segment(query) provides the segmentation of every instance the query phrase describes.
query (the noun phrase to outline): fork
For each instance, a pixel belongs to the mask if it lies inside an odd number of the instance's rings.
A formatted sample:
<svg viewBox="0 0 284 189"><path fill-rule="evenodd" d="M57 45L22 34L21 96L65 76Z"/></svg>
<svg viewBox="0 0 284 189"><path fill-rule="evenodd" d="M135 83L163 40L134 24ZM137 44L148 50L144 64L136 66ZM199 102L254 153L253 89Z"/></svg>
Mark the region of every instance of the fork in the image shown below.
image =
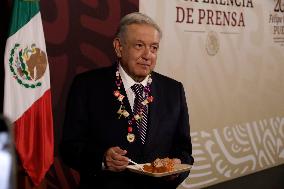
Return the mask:
<svg viewBox="0 0 284 189"><path fill-rule="evenodd" d="M137 163L130 159L128 159L129 162L133 164L137 167L143 171L144 171L143 168L143 166L142 165Z"/></svg>

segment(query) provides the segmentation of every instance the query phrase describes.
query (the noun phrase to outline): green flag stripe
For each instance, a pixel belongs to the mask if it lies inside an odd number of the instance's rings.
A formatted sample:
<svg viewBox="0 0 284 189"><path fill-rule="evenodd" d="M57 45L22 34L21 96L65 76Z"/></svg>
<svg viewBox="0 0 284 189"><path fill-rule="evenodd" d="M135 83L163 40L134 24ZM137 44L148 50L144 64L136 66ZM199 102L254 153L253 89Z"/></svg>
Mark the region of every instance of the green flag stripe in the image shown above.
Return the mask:
<svg viewBox="0 0 284 189"><path fill-rule="evenodd" d="M27 23L31 20L32 17L36 15L39 11L39 1L37 0L14 0L14 4L13 8L11 24L10 27L9 36L11 36L14 34Z"/></svg>

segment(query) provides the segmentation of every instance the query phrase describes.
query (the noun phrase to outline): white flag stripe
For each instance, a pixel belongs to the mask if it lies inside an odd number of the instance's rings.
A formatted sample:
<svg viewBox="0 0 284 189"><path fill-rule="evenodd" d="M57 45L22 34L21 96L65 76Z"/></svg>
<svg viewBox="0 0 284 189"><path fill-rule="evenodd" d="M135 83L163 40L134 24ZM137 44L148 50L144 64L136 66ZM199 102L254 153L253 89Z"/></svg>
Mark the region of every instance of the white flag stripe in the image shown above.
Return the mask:
<svg viewBox="0 0 284 189"><path fill-rule="evenodd" d="M13 74L10 70L9 63L10 55L10 51L15 45L14 41L20 41L22 48L27 47L24 45L30 45L35 43L37 47L46 52L46 47L44 37L43 30L42 24L40 11L25 25L18 31L14 34L8 38L6 45L5 56L5 80L10 82L9 84L5 83L4 96L4 113L10 120L12 122L16 121L33 103L43 95L46 90L50 88L49 65L47 64L46 70L42 79L48 82L42 82L42 86L34 89L27 89L18 83L16 79L13 78ZM21 95L16 95L17 91L21 91ZM34 28L38 28L35 32Z"/></svg>

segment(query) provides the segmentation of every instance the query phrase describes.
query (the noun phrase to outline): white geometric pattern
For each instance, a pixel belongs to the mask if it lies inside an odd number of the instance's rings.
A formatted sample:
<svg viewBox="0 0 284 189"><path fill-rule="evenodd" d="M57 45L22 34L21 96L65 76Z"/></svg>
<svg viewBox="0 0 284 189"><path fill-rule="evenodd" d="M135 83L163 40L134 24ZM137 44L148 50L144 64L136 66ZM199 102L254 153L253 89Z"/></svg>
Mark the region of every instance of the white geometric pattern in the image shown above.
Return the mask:
<svg viewBox="0 0 284 189"><path fill-rule="evenodd" d="M181 188L200 188L234 178L242 176L267 168L275 166L280 162L284 163L284 118L277 117L268 119L250 122L251 123L238 124L234 126L228 126L222 129L214 129L210 131L191 132L193 151L193 157L195 158L195 162L188 179L182 183Z"/></svg>

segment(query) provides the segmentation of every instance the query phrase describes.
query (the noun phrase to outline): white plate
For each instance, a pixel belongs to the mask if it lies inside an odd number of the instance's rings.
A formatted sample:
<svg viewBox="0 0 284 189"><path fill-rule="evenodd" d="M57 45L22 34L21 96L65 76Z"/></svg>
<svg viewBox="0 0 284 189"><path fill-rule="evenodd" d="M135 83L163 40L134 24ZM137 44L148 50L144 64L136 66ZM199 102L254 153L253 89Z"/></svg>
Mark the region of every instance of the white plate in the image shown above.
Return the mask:
<svg viewBox="0 0 284 189"><path fill-rule="evenodd" d="M174 165L174 170L169 172L155 173L144 171L143 171L138 167L140 166L134 165L128 165L127 167L130 171L141 174L155 177L161 177L170 175L184 172L189 171L191 169L192 165L186 164L178 164ZM143 168L143 165L146 165L144 164L138 164L141 165Z"/></svg>

